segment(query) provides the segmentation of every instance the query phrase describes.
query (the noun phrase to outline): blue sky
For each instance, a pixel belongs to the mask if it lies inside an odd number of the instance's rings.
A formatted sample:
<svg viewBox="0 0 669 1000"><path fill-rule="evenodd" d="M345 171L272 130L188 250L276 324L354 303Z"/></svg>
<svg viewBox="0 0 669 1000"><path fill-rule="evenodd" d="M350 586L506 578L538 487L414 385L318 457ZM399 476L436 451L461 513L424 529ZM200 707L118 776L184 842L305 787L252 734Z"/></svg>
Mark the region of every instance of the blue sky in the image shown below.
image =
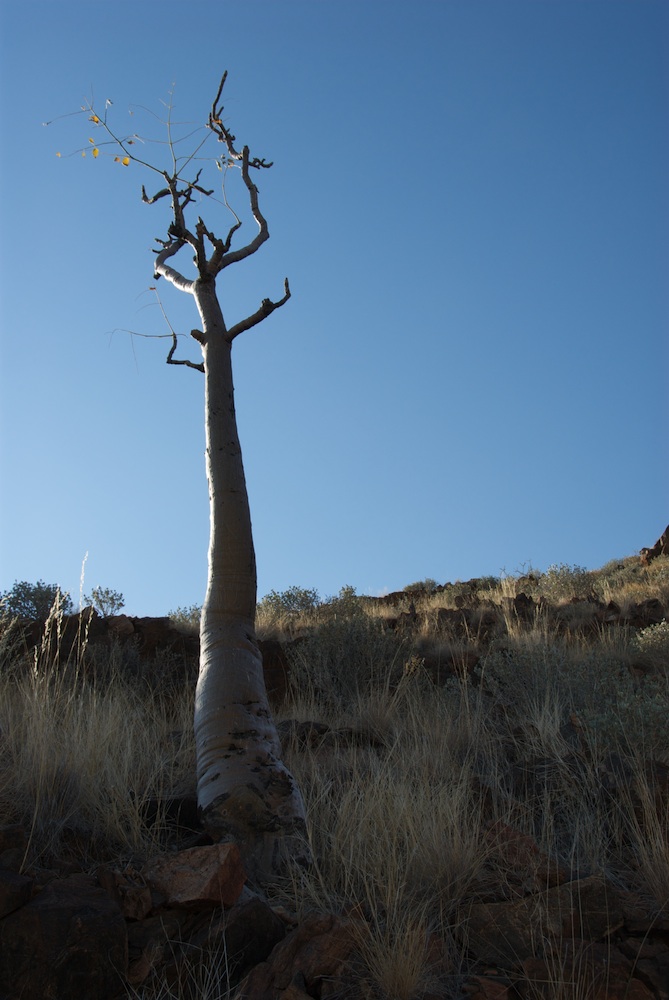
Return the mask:
<svg viewBox="0 0 669 1000"><path fill-rule="evenodd" d="M153 181L138 168L64 154L86 145L91 128L84 115L55 120L93 96L98 107L109 97L119 130L161 132L141 108L159 111L171 90L178 120L204 122L223 70L229 69L224 108L234 134L276 165L258 181L272 239L251 259L225 272L219 291L230 324L255 310L263 297L279 297L287 274L294 298L265 323L234 342L237 406L256 541L260 595L297 584L330 596L346 584L375 595L430 576L440 582L561 563L594 567L653 543L668 521L669 129L669 7L664 0L412 0L408 2L281 0L93 4L4 0L0 25L3 233L0 266L2 484L0 590L18 580L57 582L77 595L86 552L85 591L98 584L122 591L130 614L151 615L203 600L209 513L203 458L202 379L198 372L165 366L166 341L133 338L120 331L167 332L151 296L153 239L165 234L166 209L140 203L140 184ZM163 286L163 303L174 328L186 334L198 321L191 298ZM227 231L228 219L216 203L201 207L209 228Z"/></svg>

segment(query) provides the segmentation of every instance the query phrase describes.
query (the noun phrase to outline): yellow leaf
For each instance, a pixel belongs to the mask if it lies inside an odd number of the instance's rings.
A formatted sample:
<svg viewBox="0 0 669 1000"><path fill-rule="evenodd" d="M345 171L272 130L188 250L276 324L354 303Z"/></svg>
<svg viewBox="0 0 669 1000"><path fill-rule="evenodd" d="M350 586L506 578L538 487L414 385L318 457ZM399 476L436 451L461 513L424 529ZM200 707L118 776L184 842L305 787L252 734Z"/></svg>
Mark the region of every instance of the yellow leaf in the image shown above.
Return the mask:
<svg viewBox="0 0 669 1000"><path fill-rule="evenodd" d="M120 162L120 157L116 156L114 158L114 162Z"/></svg>
<svg viewBox="0 0 669 1000"><path fill-rule="evenodd" d="M86 157L86 152L87 151L83 150L81 155L83 156L81 157Z"/></svg>
<svg viewBox="0 0 669 1000"><path fill-rule="evenodd" d="M97 124L100 120L98 116L94 114L89 117L89 120Z"/></svg>
<svg viewBox="0 0 669 1000"><path fill-rule="evenodd" d="M94 158L97 158L99 154L99 150L97 147L92 150L92 154Z"/></svg>
<svg viewBox="0 0 669 1000"><path fill-rule="evenodd" d="M89 137L88 142L94 145L94 139Z"/></svg>
<svg viewBox="0 0 669 1000"><path fill-rule="evenodd" d="M124 166L128 166L130 162L130 158L127 156L125 156L121 161Z"/></svg>
<svg viewBox="0 0 669 1000"><path fill-rule="evenodd" d="M62 153L58 152L57 151L56 156L60 158Z"/></svg>

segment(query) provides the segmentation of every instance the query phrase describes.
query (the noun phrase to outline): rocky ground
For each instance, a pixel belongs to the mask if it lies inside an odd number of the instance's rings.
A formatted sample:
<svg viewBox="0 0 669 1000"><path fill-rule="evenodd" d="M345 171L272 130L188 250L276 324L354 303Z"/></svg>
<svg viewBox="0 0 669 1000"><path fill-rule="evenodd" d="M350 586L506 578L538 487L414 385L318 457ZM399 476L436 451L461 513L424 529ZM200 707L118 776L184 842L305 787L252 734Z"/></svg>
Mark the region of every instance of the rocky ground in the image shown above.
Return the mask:
<svg viewBox="0 0 669 1000"><path fill-rule="evenodd" d="M233 997L237 1000L316 1000L365 997L436 998L634 1000L669 1000L669 899L662 905L643 888L603 870L585 870L546 850L536 837L485 805L496 790L479 786L483 836L494 862L446 934L437 921L427 921L404 961L420 960L422 976L389 994L370 976L369 901L364 899L334 909L291 903L286 893L266 897L249 886L235 845L210 843L200 826L192 792L146 801L144 818L148 827L160 817L165 848L153 857L91 860L90 852L70 850L62 858L35 854L31 825L9 814L0 829L0 998L114 1000L121 997ZM642 630L666 622L667 608L661 596L626 601L606 600L594 593L551 604L531 582L493 603L478 580L459 585L447 608L405 592L378 599L373 610L389 634L404 636L411 648L403 676L415 669L436 690L455 681L484 688L480 667L493 643L497 655L508 622L542 622L556 635L594 636L611 629ZM343 760L351 749L372 759L388 752L388 741L380 727L291 715L290 682L297 648L309 639L308 623L263 640L268 688L280 718L279 733L288 753ZM191 683L196 671L198 636L168 619L100 618L89 610L60 623L58 655L68 663L84 628L89 652L112 642L130 643L129 669L144 675L161 662L167 682ZM642 837L664 841L654 845L669 870L669 760L644 760L642 776L626 756L611 751L596 758L597 791L612 809L633 811ZM507 774L512 796L540 810L557 763L528 752L515 756ZM590 747L577 716L562 725L561 780L579 786ZM629 672L642 683L650 673L667 678L668 661L641 656L629 659ZM194 984L202 967L224 969L225 991ZM44 641L43 627L24 623L23 640L27 648ZM100 670L101 657L90 656L86 670Z"/></svg>

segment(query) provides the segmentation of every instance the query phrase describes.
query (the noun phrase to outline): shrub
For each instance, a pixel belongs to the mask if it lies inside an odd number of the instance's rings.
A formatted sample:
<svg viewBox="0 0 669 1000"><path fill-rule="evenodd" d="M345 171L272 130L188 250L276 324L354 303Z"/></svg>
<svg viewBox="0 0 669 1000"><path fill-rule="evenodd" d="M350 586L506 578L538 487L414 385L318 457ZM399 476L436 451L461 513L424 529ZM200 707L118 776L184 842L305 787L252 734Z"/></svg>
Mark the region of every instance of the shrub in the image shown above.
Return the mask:
<svg viewBox="0 0 669 1000"><path fill-rule="evenodd" d="M280 592L272 590L262 599L258 606L258 610L264 613L271 613L274 617L295 616L315 610L321 602L317 590L293 586L284 591Z"/></svg>
<svg viewBox="0 0 669 1000"><path fill-rule="evenodd" d="M98 587L94 587L90 595L84 595L83 599L86 605L91 606L103 617L109 617L118 614L125 605L123 594L115 590L108 588Z"/></svg>
<svg viewBox="0 0 669 1000"><path fill-rule="evenodd" d="M33 584L26 581L16 581L11 589L4 592L0 595L0 600L5 611L12 615L32 620L45 621L54 609L64 614L70 614L73 609L72 601L69 593L65 592L56 584L46 584L42 579Z"/></svg>
<svg viewBox="0 0 669 1000"><path fill-rule="evenodd" d="M200 605L194 604L190 606L180 606L168 613L168 617L177 625L190 628L199 631L201 614L202 609Z"/></svg>
<svg viewBox="0 0 669 1000"><path fill-rule="evenodd" d="M430 578L426 578L425 580L412 583L404 587L404 591L410 594L431 594L435 592L438 585L434 579Z"/></svg>
<svg viewBox="0 0 669 1000"><path fill-rule="evenodd" d="M594 575L585 568L576 565L570 566L566 564L552 564L540 578L540 590L543 596L553 603L566 602L574 598L584 599L590 596L593 590Z"/></svg>
<svg viewBox="0 0 669 1000"><path fill-rule="evenodd" d="M400 659L401 642L396 633L388 631L380 621L359 614L351 617L335 617L321 624L291 651L291 675L297 690L305 691L312 690L317 700L334 708L347 707L358 694L369 691L376 687L385 687L401 677L403 665Z"/></svg>

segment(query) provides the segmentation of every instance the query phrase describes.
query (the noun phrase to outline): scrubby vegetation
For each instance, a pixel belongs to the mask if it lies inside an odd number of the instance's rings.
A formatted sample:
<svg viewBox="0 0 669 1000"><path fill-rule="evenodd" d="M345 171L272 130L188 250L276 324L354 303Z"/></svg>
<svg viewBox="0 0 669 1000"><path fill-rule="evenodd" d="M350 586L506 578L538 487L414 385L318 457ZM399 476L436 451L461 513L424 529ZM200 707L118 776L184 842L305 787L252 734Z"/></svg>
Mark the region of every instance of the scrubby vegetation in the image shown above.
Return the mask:
<svg viewBox="0 0 669 1000"><path fill-rule="evenodd" d="M645 567L636 559L616 560L596 572L570 567L443 585L428 580L388 599L360 597L349 586L326 602L305 588L267 595L258 608L260 637L280 642L290 663L290 695L275 709L287 759L305 794L316 865L276 891L284 905L301 915L314 907L364 917L354 995L371 998L459 997L472 963L466 934L472 906L488 901L510 900L566 871L574 879L596 874L637 895L649 913L668 916L669 903L669 558L661 556ZM18 619L5 615L0 654L0 806L6 822L22 823L30 832L23 867L136 863L169 845L173 833L165 813L172 798L194 792L194 751L191 730L193 685L173 678L192 676L193 664L180 673L157 657L150 676L136 669L136 653L119 643L108 646L106 669L94 668L84 628L74 656L59 658L58 630L63 611L55 608L36 647L27 652ZM232 997L219 963L217 972L197 970L190 985L138 987L135 996ZM532 844L537 867L520 869L509 853L509 836ZM596 996L560 980L559 970L542 997ZM194 621L196 609L184 609L183 620Z"/></svg>

